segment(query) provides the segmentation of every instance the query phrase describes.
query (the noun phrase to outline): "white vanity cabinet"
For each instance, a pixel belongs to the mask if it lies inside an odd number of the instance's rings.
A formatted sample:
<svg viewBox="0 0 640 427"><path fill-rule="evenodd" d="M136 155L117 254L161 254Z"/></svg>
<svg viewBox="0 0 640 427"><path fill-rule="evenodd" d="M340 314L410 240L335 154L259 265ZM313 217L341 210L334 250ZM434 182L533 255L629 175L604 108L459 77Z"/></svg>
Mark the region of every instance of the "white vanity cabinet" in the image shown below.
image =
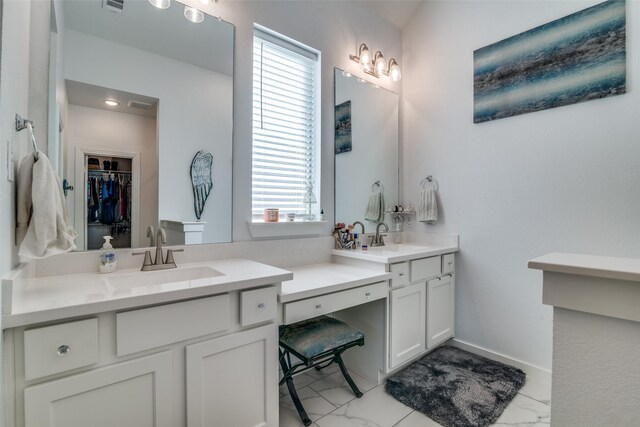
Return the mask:
<svg viewBox="0 0 640 427"><path fill-rule="evenodd" d="M386 265L387 271L394 273L391 284L389 303L389 353L388 366L390 371L395 369L450 338L454 336L454 304L455 300L454 269L454 253L435 256L419 258Z"/></svg>
<svg viewBox="0 0 640 427"><path fill-rule="evenodd" d="M390 294L390 355L389 366L395 367L405 362L422 353L425 349L425 318L426 296L425 287L423 283L418 283L395 290L392 290Z"/></svg>
<svg viewBox="0 0 640 427"><path fill-rule="evenodd" d="M111 427L116 426L157 427L171 427L173 422L173 364L171 352L167 351L154 355L131 360L41 384L27 387L24 392L25 427L52 427L56 426L75 427Z"/></svg>
<svg viewBox="0 0 640 427"><path fill-rule="evenodd" d="M449 274L427 281L426 297L427 305L427 334L426 341L427 349L430 349L448 339L454 335L454 315L455 293L455 287L453 274Z"/></svg>
<svg viewBox="0 0 640 427"><path fill-rule="evenodd" d="M277 287L273 285L124 311L100 313L85 318L14 328L6 331L5 350L12 352L7 360L11 408L10 425L32 427L64 426L69 427L177 427L184 426L231 427L278 426L278 333L276 321Z"/></svg>

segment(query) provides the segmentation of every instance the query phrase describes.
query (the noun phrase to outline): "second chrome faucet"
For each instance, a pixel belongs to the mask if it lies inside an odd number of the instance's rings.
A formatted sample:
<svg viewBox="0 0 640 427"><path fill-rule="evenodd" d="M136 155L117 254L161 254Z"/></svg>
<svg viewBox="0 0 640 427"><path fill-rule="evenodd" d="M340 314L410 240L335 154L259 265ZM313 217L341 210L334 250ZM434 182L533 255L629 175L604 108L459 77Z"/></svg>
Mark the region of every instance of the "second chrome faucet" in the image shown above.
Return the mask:
<svg viewBox="0 0 640 427"><path fill-rule="evenodd" d="M166 234L164 228L159 228L158 230L156 242L156 252L154 261L152 263L150 250L143 252L135 252L131 255L144 255L144 259L141 271L155 271L175 268L177 267L173 255L176 252L183 252L183 249L168 249L166 259L164 258L162 244L166 244Z"/></svg>

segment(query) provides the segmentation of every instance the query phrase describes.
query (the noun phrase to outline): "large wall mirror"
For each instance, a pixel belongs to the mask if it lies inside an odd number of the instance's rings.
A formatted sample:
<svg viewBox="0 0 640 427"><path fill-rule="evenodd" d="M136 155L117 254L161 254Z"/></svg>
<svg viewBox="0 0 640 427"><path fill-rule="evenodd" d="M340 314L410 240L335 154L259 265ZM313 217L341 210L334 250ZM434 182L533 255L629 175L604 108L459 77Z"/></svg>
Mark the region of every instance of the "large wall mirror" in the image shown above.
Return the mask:
<svg viewBox="0 0 640 427"><path fill-rule="evenodd" d="M370 233L377 222L385 222L389 224L390 217L388 211L398 204L399 183L398 104L398 95L352 75L339 69L335 69L335 216L336 222L352 223L357 220L363 222Z"/></svg>
<svg viewBox="0 0 640 427"><path fill-rule="evenodd" d="M165 229L169 244L185 244L229 242L232 236L232 133L234 25L205 14L203 22L195 23L185 19L185 5L174 0L168 9L155 8L149 1L124 1L122 10L114 10L108 6L120 3L97 0L53 0L51 41L48 154L60 176L75 188L66 195L70 219L79 234L77 242L78 251L101 248L103 235L113 235L114 248L143 247L153 243L148 227Z"/></svg>

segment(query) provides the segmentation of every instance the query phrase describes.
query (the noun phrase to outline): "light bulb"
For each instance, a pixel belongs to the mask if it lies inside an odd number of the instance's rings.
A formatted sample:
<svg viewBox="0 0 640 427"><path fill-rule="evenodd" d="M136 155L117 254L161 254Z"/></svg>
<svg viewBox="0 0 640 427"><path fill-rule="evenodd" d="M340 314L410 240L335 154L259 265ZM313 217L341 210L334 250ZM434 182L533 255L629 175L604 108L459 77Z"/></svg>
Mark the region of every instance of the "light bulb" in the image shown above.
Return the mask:
<svg viewBox="0 0 640 427"><path fill-rule="evenodd" d="M165 9L169 8L170 4L170 0L149 0L149 3L154 6L160 9Z"/></svg>
<svg viewBox="0 0 640 427"><path fill-rule="evenodd" d="M191 22L195 23L199 23L203 22L204 18L204 13L195 8L189 6L185 6L184 13L185 18Z"/></svg>
<svg viewBox="0 0 640 427"><path fill-rule="evenodd" d="M360 54L360 63L365 67L367 67L371 62L371 56L368 47L364 44L361 45Z"/></svg>
<svg viewBox="0 0 640 427"><path fill-rule="evenodd" d="M399 81L401 78L401 71L399 66L393 57L390 61L389 66L389 75L393 81Z"/></svg>
<svg viewBox="0 0 640 427"><path fill-rule="evenodd" d="M120 104L117 101L109 99L105 100L104 99L104 103L109 106L117 106Z"/></svg>
<svg viewBox="0 0 640 427"><path fill-rule="evenodd" d="M375 75L379 77L379 76L383 75L385 70L386 66L383 55L379 50L374 56L375 60L375 65L374 63L375 71Z"/></svg>

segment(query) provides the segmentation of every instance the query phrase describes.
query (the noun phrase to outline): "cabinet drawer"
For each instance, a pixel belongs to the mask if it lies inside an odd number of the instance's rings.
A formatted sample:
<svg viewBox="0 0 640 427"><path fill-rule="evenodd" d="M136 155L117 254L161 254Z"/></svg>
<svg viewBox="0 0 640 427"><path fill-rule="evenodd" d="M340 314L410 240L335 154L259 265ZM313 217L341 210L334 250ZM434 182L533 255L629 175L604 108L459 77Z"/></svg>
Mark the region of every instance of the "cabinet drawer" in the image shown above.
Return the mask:
<svg viewBox="0 0 640 427"><path fill-rule="evenodd" d="M275 319L277 315L277 290L274 286L265 288L241 292L241 326L243 327Z"/></svg>
<svg viewBox="0 0 640 427"><path fill-rule="evenodd" d="M373 284L330 294L289 303L284 305L284 323L289 324L308 319L357 305L388 297L388 285L385 281Z"/></svg>
<svg viewBox="0 0 640 427"><path fill-rule="evenodd" d="M228 294L135 310L116 314L116 329L117 355L121 356L138 352L226 330L230 327L230 298Z"/></svg>
<svg viewBox="0 0 640 427"><path fill-rule="evenodd" d="M390 272L394 274L390 281L392 287L396 287L404 285L409 283L409 262L402 262L400 263L390 264Z"/></svg>
<svg viewBox="0 0 640 427"><path fill-rule="evenodd" d="M441 274L441 259L440 255L435 257L430 257L411 261L411 281L413 282L430 278L437 276Z"/></svg>
<svg viewBox="0 0 640 427"><path fill-rule="evenodd" d="M455 269L455 254L451 253L452 254L446 254L442 256L442 274L454 273Z"/></svg>
<svg viewBox="0 0 640 427"><path fill-rule="evenodd" d="M25 377L27 381L42 377L93 364L98 362L98 322L96 318L28 330L24 332Z"/></svg>

